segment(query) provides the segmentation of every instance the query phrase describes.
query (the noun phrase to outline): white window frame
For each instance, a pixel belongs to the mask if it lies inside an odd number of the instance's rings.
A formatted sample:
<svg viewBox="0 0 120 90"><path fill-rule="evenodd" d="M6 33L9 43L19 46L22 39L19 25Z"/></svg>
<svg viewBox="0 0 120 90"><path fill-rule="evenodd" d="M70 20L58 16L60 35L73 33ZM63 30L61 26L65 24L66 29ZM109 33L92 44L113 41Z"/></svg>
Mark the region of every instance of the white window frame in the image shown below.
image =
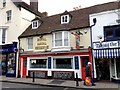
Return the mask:
<svg viewBox="0 0 120 90"><path fill-rule="evenodd" d="M61 24L65 24L69 23L70 20L70 16L68 15L62 15L61 18Z"/></svg>
<svg viewBox="0 0 120 90"><path fill-rule="evenodd" d="M70 51L70 32L68 31L61 31L57 32L54 32L53 35L52 40L53 40L52 44L53 43L52 51L57 51L55 50L60 51L61 51L65 50ZM61 32L60 33L62 32L62 45L60 46L55 46L55 34L57 33ZM65 34L64 36L65 32L69 33L68 34L68 45L66 47L64 42L65 40L65 36L64 38Z"/></svg>
<svg viewBox="0 0 120 90"><path fill-rule="evenodd" d="M37 29L39 25L37 24L39 24L38 20L34 20L36 21L32 21L32 29Z"/></svg>
<svg viewBox="0 0 120 90"><path fill-rule="evenodd" d="M12 10L10 10L6 11L7 18L6 16L7 22L10 22L12 18Z"/></svg>
<svg viewBox="0 0 120 90"><path fill-rule="evenodd" d="M59 58L59 56L55 57L57 56L53 57L53 69L63 69L64 70L66 68L56 68L57 64L56 63L56 59L71 59L71 67L73 67L68 69L70 70L74 69L73 64L74 66L73 57L71 56L63 56L65 57L60 56Z"/></svg>
<svg viewBox="0 0 120 90"><path fill-rule="evenodd" d="M27 37L27 49L29 50L33 50L33 37L29 37L28 39ZM32 48L28 48L30 47L29 44L30 46L29 39L30 39L32 39Z"/></svg>

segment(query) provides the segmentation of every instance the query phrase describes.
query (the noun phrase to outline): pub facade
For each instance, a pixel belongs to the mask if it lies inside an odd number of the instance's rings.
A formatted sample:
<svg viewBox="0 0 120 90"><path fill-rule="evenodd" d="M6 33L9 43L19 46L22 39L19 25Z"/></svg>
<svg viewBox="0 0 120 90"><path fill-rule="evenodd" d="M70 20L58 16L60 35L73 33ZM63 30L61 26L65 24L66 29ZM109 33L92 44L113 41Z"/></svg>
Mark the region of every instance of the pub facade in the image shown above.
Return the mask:
<svg viewBox="0 0 120 90"><path fill-rule="evenodd" d="M40 78L46 78L65 79L69 79L73 80L76 79L76 74L80 80L84 80L85 78L85 74L84 70L87 63L89 60L91 63L91 50L89 46L90 44L90 38L89 27L88 29L86 24L81 27L86 27L86 28L79 28L79 22L74 19L80 14L75 15L74 12L70 13L72 12L65 11L64 13L48 17L44 18L42 18L36 17L32 22L32 23L26 30L19 38L20 42L20 46L23 50L24 48L24 52L20 54L20 64L19 69L20 67L20 73L21 77L31 77L34 75L31 73L35 72L35 77ZM81 21L82 18L81 17L77 19L80 21ZM85 30L89 31L86 34ZM37 25L34 25L36 21ZM52 23L51 21L52 19Z"/></svg>

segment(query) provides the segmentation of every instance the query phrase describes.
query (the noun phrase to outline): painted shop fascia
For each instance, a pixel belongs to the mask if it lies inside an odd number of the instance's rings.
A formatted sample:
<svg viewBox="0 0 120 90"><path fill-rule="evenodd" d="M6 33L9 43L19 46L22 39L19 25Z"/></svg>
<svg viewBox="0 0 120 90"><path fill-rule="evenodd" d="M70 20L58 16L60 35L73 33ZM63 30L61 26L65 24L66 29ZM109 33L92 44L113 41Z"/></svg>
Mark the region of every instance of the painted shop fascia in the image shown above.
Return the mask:
<svg viewBox="0 0 120 90"><path fill-rule="evenodd" d="M119 18L117 12L119 11L116 9L117 10L113 10L99 13L93 14L90 15L91 21L93 17L97 19L97 23L95 27L94 26L92 30L93 34L93 51L96 68L96 79L102 78L103 79L112 81L116 82L120 82L120 66L119 68L120 61L119 63L120 59L120 33L119 35L120 30L120 26L118 22L117 21ZM99 72L98 70L101 65L104 69L105 68L107 67L104 66L108 66L106 70L107 71L103 70L102 71L106 72L103 74L102 72L103 76L99 76ZM103 77L107 77L108 78L103 78ZM102 61L103 63L101 63ZM102 65L100 64L104 64Z"/></svg>
<svg viewBox="0 0 120 90"><path fill-rule="evenodd" d="M73 40L75 40L75 36L70 33L70 38L72 38L71 42L69 42L70 46L56 47L52 47L52 43L51 34L45 35L42 36L42 38L35 36L37 37L33 37L34 42L35 41L33 45L33 50L28 50L26 46L28 46L22 42L28 41L25 39L27 38L21 38L21 43L20 43L22 48L24 48L24 52L20 54L20 73L21 77L32 77L32 73L34 70L36 77L41 78L51 78L68 79L75 79L76 77L76 73L78 74L78 78L81 80L82 78L84 81L85 75L85 71L84 73L85 65L82 64L86 64L89 61L91 61L91 53L90 48L84 48L76 49L76 45ZM40 59L42 61L46 63L43 63L43 65L36 65L34 66L30 63L38 63ZM68 48L71 46L73 48ZM61 63L62 62L64 63Z"/></svg>
<svg viewBox="0 0 120 90"><path fill-rule="evenodd" d="M93 44L94 49L102 49L115 48L120 48L120 41L106 41L108 42L104 42L100 43L100 42L93 43L94 45Z"/></svg>

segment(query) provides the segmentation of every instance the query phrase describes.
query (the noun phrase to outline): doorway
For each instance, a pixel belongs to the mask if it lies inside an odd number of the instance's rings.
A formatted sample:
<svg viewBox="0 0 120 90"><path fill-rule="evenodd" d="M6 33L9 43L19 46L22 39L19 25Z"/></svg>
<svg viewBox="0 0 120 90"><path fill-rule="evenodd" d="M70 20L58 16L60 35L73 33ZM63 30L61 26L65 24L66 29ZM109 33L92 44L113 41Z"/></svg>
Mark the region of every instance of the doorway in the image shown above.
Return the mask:
<svg viewBox="0 0 120 90"><path fill-rule="evenodd" d="M110 74L109 63L109 59L105 58L98 58L100 59L95 59L96 64L96 68L97 80L110 80Z"/></svg>
<svg viewBox="0 0 120 90"><path fill-rule="evenodd" d="M86 66L89 61L89 57L85 56L86 57L81 57L81 61L82 69L81 67L82 71L82 80L85 80L86 75L85 70Z"/></svg>

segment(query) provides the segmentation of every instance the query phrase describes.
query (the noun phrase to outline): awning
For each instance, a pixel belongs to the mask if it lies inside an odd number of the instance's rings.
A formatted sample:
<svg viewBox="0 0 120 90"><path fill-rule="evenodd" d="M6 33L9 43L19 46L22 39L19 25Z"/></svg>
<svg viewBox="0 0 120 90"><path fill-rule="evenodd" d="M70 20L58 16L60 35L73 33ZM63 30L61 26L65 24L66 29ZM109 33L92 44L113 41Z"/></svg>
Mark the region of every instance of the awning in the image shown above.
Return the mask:
<svg viewBox="0 0 120 90"><path fill-rule="evenodd" d="M93 56L96 58L116 58L120 57L120 48L115 48L113 49L109 48L111 49L94 49L93 52Z"/></svg>

